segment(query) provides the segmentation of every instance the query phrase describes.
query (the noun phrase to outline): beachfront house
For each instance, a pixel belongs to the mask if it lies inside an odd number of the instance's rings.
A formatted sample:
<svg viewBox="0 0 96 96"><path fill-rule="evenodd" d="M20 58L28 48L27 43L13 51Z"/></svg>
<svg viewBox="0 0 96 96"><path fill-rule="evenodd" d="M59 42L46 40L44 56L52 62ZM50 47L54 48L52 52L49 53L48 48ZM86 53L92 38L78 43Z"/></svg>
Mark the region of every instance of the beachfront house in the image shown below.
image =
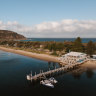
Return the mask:
<svg viewBox="0 0 96 96"><path fill-rule="evenodd" d="M60 62L64 63L65 64L71 64L82 63L88 59L88 58L87 54L78 52L71 52L69 53L68 53L64 55L61 55L63 56L59 58Z"/></svg>

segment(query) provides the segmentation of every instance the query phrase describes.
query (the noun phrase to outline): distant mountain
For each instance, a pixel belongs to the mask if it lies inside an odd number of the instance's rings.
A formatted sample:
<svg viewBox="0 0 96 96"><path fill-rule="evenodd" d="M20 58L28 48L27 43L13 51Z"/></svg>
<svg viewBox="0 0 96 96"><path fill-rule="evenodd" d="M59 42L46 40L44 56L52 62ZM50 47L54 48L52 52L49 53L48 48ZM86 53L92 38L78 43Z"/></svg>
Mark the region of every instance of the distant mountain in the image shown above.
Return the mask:
<svg viewBox="0 0 96 96"><path fill-rule="evenodd" d="M24 36L12 31L6 30L0 30L0 40L25 40L27 38L25 37Z"/></svg>

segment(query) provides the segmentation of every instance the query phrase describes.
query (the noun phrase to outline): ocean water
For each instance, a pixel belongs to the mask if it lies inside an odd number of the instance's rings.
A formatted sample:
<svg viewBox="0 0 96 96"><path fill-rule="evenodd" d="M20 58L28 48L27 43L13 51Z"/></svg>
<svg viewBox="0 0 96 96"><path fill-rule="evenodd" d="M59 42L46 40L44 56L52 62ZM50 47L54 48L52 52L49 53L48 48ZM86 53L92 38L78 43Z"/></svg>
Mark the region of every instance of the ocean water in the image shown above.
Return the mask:
<svg viewBox="0 0 96 96"><path fill-rule="evenodd" d="M33 84L26 80L26 74L29 74L32 69L33 75L35 72L39 73L40 69L46 71L50 68L50 69L54 69L54 66L59 67L60 67L58 63L49 63L46 61L39 60L32 58L28 58L30 57L23 56L16 54L11 53L2 51L0 51L0 96L96 96L96 70L87 69L88 70L84 71L85 69L82 69L81 74L78 70L77 73L73 73L78 69L74 69L74 71L68 73L64 73L56 75L55 76L56 80L58 80L58 82L53 89L51 88L46 87L42 85L38 82L33 83Z"/></svg>
<svg viewBox="0 0 96 96"><path fill-rule="evenodd" d="M77 38L29 38L26 40L21 40L24 41L53 41L60 42L69 41L73 41ZM91 41L96 42L96 38L81 38L83 43L88 43L91 39Z"/></svg>

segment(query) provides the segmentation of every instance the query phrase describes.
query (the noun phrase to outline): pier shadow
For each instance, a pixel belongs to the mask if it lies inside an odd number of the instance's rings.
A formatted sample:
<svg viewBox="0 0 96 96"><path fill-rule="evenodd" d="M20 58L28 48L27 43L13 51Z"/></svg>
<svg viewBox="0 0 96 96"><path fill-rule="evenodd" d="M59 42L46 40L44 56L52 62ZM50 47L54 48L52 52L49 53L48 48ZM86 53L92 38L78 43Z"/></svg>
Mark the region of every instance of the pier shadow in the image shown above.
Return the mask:
<svg viewBox="0 0 96 96"><path fill-rule="evenodd" d="M75 69L70 72L74 79L80 80L81 76L85 71L86 73L87 68L83 68L79 67Z"/></svg>
<svg viewBox="0 0 96 96"><path fill-rule="evenodd" d="M93 70L92 69L82 68L78 68L78 69L71 71L71 73L74 78L74 79L78 79L79 80L80 79L82 74L85 72L86 73L86 77L90 79L93 78L94 74Z"/></svg>

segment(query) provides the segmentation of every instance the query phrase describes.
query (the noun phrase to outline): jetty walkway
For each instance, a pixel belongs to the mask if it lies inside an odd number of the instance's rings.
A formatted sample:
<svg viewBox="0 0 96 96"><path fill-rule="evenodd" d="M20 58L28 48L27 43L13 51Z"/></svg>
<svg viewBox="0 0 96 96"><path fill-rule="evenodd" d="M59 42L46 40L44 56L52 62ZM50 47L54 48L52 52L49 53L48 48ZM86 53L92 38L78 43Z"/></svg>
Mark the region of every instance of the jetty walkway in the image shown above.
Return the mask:
<svg viewBox="0 0 96 96"><path fill-rule="evenodd" d="M42 72L44 71L42 70L41 69L39 74L36 74L36 71L35 74L36 75L32 76L32 80L40 80L40 79L45 77L48 76L54 75L56 73L61 73L59 72L63 73L61 72L67 72L71 69L73 69L85 62L85 61L81 63L80 62L75 64L70 64L66 65L63 67L57 68L56 70L56 68L53 70L48 69L50 70L46 72Z"/></svg>

